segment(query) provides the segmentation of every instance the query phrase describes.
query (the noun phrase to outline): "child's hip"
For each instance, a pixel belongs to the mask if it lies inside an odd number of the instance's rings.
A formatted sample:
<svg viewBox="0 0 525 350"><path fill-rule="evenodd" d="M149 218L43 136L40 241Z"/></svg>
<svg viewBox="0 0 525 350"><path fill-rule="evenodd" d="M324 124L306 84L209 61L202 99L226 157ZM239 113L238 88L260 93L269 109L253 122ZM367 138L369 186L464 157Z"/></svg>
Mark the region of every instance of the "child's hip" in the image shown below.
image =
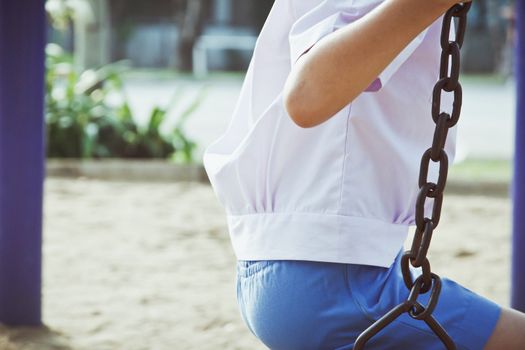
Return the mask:
<svg viewBox="0 0 525 350"><path fill-rule="evenodd" d="M400 270L400 254L391 268L360 265L309 261L281 260L237 261L237 300L244 321L252 333L271 349L279 350L308 349L351 349L355 340L360 333L392 308L407 299L409 292L404 284ZM490 335L499 315L499 306L473 293L450 280L444 278L440 301L434 312L435 317L457 342L459 348L481 349ZM404 314L368 343L367 349L443 349L439 339L429 330L424 322L415 320ZM424 305L428 298L428 294L420 296L419 301ZM480 325L479 318L484 320Z"/></svg>

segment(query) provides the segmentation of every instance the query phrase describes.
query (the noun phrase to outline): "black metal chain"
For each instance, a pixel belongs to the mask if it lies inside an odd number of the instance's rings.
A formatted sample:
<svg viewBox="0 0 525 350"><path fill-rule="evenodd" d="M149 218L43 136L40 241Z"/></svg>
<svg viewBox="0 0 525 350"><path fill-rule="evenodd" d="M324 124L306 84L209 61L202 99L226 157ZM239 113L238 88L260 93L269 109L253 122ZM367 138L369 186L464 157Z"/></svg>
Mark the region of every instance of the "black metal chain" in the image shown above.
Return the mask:
<svg viewBox="0 0 525 350"><path fill-rule="evenodd" d="M404 313L415 319L424 321L440 339L448 350L456 349L456 345L446 331L432 315L438 302L441 289L441 278L432 272L427 256L433 232L439 223L448 171L448 157L444 148L449 129L456 125L460 116L462 101L462 88L459 82L460 62L460 50L462 46L466 29L467 19L467 14L471 6L470 2L456 4L444 14L441 37L441 48L442 48L439 79L433 90L432 111L432 118L436 125L432 146L423 155L420 168L419 184L420 190L417 198L415 214L416 230L411 248L402 255L401 266L404 282L409 291L408 299L395 307L360 334L354 345L353 350L362 350L370 339ZM453 109L450 114L441 111L441 95L443 91L454 93ZM439 177L435 183L428 180L430 160L439 164ZM433 199L432 218L425 217L425 204L428 199ZM409 265L409 261L412 266L422 269L422 274L413 281ZM454 18L459 19L454 40L450 41L451 24ZM431 292L427 306L421 305L417 299L421 294Z"/></svg>

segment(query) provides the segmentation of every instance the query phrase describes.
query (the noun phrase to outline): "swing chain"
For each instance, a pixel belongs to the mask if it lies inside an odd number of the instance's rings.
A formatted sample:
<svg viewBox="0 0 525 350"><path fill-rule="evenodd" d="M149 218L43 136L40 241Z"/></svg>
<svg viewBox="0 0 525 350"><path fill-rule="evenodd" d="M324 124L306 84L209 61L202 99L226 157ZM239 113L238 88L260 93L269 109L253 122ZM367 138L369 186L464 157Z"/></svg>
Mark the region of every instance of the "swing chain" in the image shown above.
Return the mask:
<svg viewBox="0 0 525 350"><path fill-rule="evenodd" d="M460 64L460 50L463 44L467 22L467 14L471 6L470 2L456 4L444 14L440 43L442 50L440 61L439 79L434 87L431 114L436 126L431 148L425 151L421 159L419 181L419 191L416 202L415 215L416 230L410 250L405 251L401 259L401 267L404 283L410 292L407 300L396 306L359 335L352 350L362 350L370 339L404 313L408 313L411 318L424 321L439 338L448 350L455 350L456 346L454 342L432 314L438 302L441 289L441 280L439 276L431 272L430 263L427 256L434 230L438 226L440 218L449 165L447 153L444 148L449 129L456 125L460 116L462 101L462 88L459 82ZM453 93L452 113L441 112L441 95L443 91ZM439 164L438 180L434 182L428 180L430 161ZM418 296L430 292L429 303L425 307L417 301ZM458 18L456 31L454 40L450 41L451 25L454 18ZM425 209L427 200L432 200L431 218L425 217ZM421 275L414 280L409 265L422 270Z"/></svg>

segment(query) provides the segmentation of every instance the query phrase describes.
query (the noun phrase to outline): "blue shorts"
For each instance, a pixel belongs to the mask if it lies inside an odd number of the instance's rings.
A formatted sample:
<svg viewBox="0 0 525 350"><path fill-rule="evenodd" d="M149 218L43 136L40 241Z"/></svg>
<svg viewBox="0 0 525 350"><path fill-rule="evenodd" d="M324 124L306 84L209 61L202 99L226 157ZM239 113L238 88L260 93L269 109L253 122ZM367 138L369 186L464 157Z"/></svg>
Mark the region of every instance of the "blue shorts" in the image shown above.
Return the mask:
<svg viewBox="0 0 525 350"><path fill-rule="evenodd" d="M407 299L408 291L403 281L400 266L401 251L391 269L362 265L292 260L237 261L237 298L242 317L250 331L271 350L306 350L310 349L351 350L358 335L392 308ZM482 350L493 331L499 317L501 309L498 305L474 293L449 279L442 278L442 289L439 301L433 315L455 341L458 349ZM367 343L366 349L409 349L442 350L444 346L423 321L415 320L404 313ZM430 292L417 299L426 306Z"/></svg>

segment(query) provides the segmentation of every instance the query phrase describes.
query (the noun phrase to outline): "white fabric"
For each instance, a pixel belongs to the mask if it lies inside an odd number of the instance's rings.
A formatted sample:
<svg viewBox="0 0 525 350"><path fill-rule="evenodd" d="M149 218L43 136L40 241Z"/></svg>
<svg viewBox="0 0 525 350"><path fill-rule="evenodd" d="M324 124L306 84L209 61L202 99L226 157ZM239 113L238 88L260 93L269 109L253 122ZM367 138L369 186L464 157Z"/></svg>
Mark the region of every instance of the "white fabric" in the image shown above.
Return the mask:
<svg viewBox="0 0 525 350"><path fill-rule="evenodd" d="M388 267L392 264L414 222L415 203L418 190L419 163L423 153L431 144L435 125L431 118L431 94L439 73L441 17L414 39L388 66L368 89L330 119L312 128L301 128L292 121L283 104L282 89L292 66L300 55L325 36L362 17L379 4L382 0L276 0L257 42L230 124L224 134L206 148L203 158L205 168L218 199L225 208L230 236L236 257L241 260L288 259L362 264ZM454 158L456 127L449 132L446 148L451 162ZM449 107L452 95L447 93L442 96L442 104ZM431 179L437 179L437 167L430 167ZM428 201L426 210L429 216L432 203Z"/></svg>

